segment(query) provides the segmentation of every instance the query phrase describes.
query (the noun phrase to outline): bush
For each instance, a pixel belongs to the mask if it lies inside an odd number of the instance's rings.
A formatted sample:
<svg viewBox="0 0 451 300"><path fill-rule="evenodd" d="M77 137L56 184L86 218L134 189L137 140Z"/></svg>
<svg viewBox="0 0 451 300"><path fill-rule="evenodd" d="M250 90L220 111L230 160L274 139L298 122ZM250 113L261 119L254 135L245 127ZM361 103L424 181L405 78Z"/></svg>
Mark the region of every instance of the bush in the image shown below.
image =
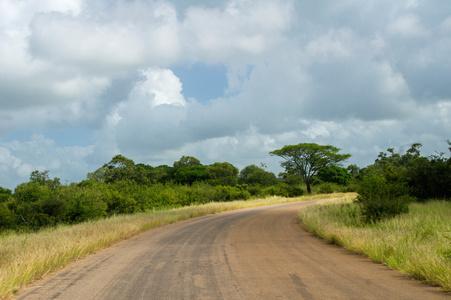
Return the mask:
<svg viewBox="0 0 451 300"><path fill-rule="evenodd" d="M77 223L89 220L101 218L107 216L107 204L101 198L105 188L101 183L95 186L97 187L85 188L81 188L73 186L60 190L60 197L64 198L68 203L68 210L66 216L67 223Z"/></svg>
<svg viewBox="0 0 451 300"><path fill-rule="evenodd" d="M203 204L208 203L214 201L217 190L216 188L208 184L201 182L199 183L195 183L190 187L185 186L184 189L188 196L188 200L189 204Z"/></svg>
<svg viewBox="0 0 451 300"><path fill-rule="evenodd" d="M251 198L251 194L246 190L241 189L237 187L219 185L215 187L215 192L214 199L211 199L219 202L223 201L244 200Z"/></svg>
<svg viewBox="0 0 451 300"><path fill-rule="evenodd" d="M48 186L42 185L38 183L32 182L27 183L23 183L17 186L14 192L14 198L16 202L21 203L33 203L41 201L50 197L51 192Z"/></svg>
<svg viewBox="0 0 451 300"><path fill-rule="evenodd" d="M56 224L55 218L49 215L47 210L51 203L53 195L53 191L46 185L42 185L36 182L29 182L21 184L16 187L15 192L10 202L7 203L8 209L19 217L18 220L18 228L25 230L37 230L41 227Z"/></svg>
<svg viewBox="0 0 451 300"><path fill-rule="evenodd" d="M17 215L8 208L6 204L2 203L0 203L0 230L13 229L15 229L16 225L18 221L18 215Z"/></svg>
<svg viewBox="0 0 451 300"><path fill-rule="evenodd" d="M257 184L253 185L249 185L247 188L248 192L250 193L252 197L260 197L258 196L264 197L263 193L263 189L261 185Z"/></svg>
<svg viewBox="0 0 451 300"><path fill-rule="evenodd" d="M358 183L357 181L353 179L351 182L344 186L341 186L339 191L345 193L357 192L358 188Z"/></svg>
<svg viewBox="0 0 451 300"><path fill-rule="evenodd" d="M118 214L122 214L131 213L135 212L136 208L136 201L132 198L127 195L115 190L107 190L102 196L104 202L107 203L107 212L109 215Z"/></svg>
<svg viewBox="0 0 451 300"><path fill-rule="evenodd" d="M330 182L324 182L320 184L314 187L314 188L318 194L329 194L340 191L341 188L340 187L338 184Z"/></svg>
<svg viewBox="0 0 451 300"><path fill-rule="evenodd" d="M325 182L318 184L317 185L313 187L313 189L317 194L321 194L340 193L356 192L358 188L358 184L352 181L346 185L342 185L330 182Z"/></svg>
<svg viewBox="0 0 451 300"><path fill-rule="evenodd" d="M429 159L422 157L412 162L412 164L407 168L406 172L407 182L410 188L410 194L415 197L424 200L432 198L441 199L451 199L451 161L440 157L433 157Z"/></svg>
<svg viewBox="0 0 451 300"><path fill-rule="evenodd" d="M298 197L304 195L304 190L300 187L296 185L292 185L282 184L283 189L287 192L286 193L287 197Z"/></svg>
<svg viewBox="0 0 451 300"><path fill-rule="evenodd" d="M160 183L150 186L147 190L147 200L148 198L147 208L168 208L177 207L181 206L180 201L180 193L179 193L176 185L172 184L165 184Z"/></svg>
<svg viewBox="0 0 451 300"><path fill-rule="evenodd" d="M301 196L305 193L303 189L296 185L292 185L284 183L280 183L280 184L266 188L261 192L265 195L268 195L286 197L296 197Z"/></svg>
<svg viewBox="0 0 451 300"><path fill-rule="evenodd" d="M52 221L52 224L56 224L63 221L66 215L67 211L67 202L63 199L55 197L50 197L40 202L40 205L43 212L44 213L48 215Z"/></svg>
<svg viewBox="0 0 451 300"><path fill-rule="evenodd" d="M7 189L4 188L0 186L0 203L3 203L8 201L10 196L11 196L12 192L11 190Z"/></svg>
<svg viewBox="0 0 451 300"><path fill-rule="evenodd" d="M407 194L408 190L405 184L401 182L388 182L386 178L381 176L370 176L363 179L358 189L359 196L356 201L359 203L360 209L365 222L368 223L376 222L382 219L395 216L402 213L407 213L409 210L409 204L413 199Z"/></svg>
<svg viewBox="0 0 451 300"><path fill-rule="evenodd" d="M262 167L259 167L255 165L250 165L241 170L239 177L239 182L241 183L253 185L269 186L274 185L278 183L278 181L274 173L265 171Z"/></svg>
<svg viewBox="0 0 451 300"><path fill-rule="evenodd" d="M147 208L148 200L146 191L148 186L139 184L132 180L123 180L121 181L117 181L113 184L108 185L108 190L110 190L120 194L121 195L113 195L111 196L121 199L112 200L112 202L116 202L115 206L122 206L121 211L117 211L116 213L129 213L137 211L143 211ZM114 210L110 204L109 205L108 211ZM109 201L103 200L109 204L111 202Z"/></svg>
<svg viewBox="0 0 451 300"><path fill-rule="evenodd" d="M336 183L337 184L344 185L348 184L351 180L353 176L349 173L348 173L347 169L332 165L332 166L325 167L321 169L317 172L317 175L320 180L324 182Z"/></svg>

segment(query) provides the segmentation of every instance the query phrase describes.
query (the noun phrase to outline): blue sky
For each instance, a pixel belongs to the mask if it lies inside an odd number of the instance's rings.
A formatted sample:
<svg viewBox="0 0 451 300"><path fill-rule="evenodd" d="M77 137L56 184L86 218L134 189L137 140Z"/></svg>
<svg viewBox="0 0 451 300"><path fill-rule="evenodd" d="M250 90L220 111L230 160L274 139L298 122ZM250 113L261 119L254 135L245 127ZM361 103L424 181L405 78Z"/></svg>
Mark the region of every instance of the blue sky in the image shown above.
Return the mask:
<svg viewBox="0 0 451 300"><path fill-rule="evenodd" d="M265 0L192 1L166 0L89 1L83 0L0 0L0 186L13 189L19 183L26 182L33 170L50 170L50 177L59 177L64 182L78 182L119 153L139 163L171 165L185 155L196 156L204 165L226 160L241 169L250 164L264 163L276 174L281 171L278 158L269 156L268 152L290 144L309 142L334 145L353 156L347 163L364 167L372 163L380 152L392 147L401 152L416 142L422 143L422 155L431 155L436 151L448 153L446 141L451 136L451 1L382 0L355 1Z"/></svg>
<svg viewBox="0 0 451 300"><path fill-rule="evenodd" d="M197 63L193 65L182 65L171 69L176 77L178 77L183 84L183 88L182 92L185 98L189 99L193 98L200 102L205 103L212 99L215 99L224 95L224 93L227 88L227 71L225 67L221 65L209 66L201 63Z"/></svg>

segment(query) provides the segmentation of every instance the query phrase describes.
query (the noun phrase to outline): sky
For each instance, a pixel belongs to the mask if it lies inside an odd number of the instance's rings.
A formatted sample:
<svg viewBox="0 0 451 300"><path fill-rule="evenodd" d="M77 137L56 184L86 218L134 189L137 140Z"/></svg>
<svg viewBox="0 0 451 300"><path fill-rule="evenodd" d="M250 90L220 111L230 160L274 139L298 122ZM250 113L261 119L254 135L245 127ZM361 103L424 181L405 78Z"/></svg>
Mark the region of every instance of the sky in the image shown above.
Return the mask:
<svg viewBox="0 0 451 300"><path fill-rule="evenodd" d="M390 147L403 154L412 143L422 143L421 154L426 156L439 152L449 153L446 141L451 138L451 1L435 0L422 1L408 0L326 0L322 1L300 0L64 0L0 0L0 186L13 189L20 183L28 181L31 172L49 170L51 178L58 177L62 183L78 182L118 154L150 166L171 165L183 156L194 156L206 165L218 162L228 162L241 169L250 164L265 164L268 170L277 174L282 171L279 158L268 153L287 145L310 143L336 146L352 156L344 165L355 164L361 168L372 164L380 152Z"/></svg>

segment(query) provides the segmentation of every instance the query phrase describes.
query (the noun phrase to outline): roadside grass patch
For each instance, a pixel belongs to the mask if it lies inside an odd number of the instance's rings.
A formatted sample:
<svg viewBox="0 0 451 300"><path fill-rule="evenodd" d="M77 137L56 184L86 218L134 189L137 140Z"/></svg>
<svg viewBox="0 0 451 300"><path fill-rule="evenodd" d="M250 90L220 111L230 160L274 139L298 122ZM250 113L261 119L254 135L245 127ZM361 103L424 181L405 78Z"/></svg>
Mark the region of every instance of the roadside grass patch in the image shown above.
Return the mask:
<svg viewBox="0 0 451 300"><path fill-rule="evenodd" d="M309 200L341 197L342 193L341 194L306 196L295 198L274 197L263 199L243 201L216 202L200 205L195 205L179 208L163 210L155 210L129 215L119 215L94 221L89 221L74 225L60 225L54 228L45 229L34 233L27 233L5 232L0 235L0 299L9 299L20 289L56 271L65 267L72 262L97 252L114 244L150 229L188 219L242 208Z"/></svg>
<svg viewBox="0 0 451 300"><path fill-rule="evenodd" d="M328 241L338 244L351 251L361 254L420 280L443 287L444 291L451 291L451 207L450 202L436 200L423 203L413 203L409 205L409 212L374 223L366 224L360 212L358 204L354 202L351 197L321 202L315 205L303 208L299 213L301 224L311 232Z"/></svg>

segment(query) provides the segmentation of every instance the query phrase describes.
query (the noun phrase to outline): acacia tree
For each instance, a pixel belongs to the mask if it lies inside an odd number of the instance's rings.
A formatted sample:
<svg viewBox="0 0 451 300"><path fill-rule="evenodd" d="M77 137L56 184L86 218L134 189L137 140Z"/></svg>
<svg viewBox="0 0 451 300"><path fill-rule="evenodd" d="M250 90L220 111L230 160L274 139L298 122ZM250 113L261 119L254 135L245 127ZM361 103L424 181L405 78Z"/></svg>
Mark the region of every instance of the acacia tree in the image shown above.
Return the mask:
<svg viewBox="0 0 451 300"><path fill-rule="evenodd" d="M280 149L269 152L270 155L274 155L282 157L285 161L281 162L281 166L285 168L287 174L294 174L301 177L306 184L308 193L311 194L311 180L318 170L322 168L334 165L338 165L343 161L347 159L352 155L348 154L337 154L341 149L335 147L330 145L320 145L313 143L301 143L297 145L287 145Z"/></svg>

